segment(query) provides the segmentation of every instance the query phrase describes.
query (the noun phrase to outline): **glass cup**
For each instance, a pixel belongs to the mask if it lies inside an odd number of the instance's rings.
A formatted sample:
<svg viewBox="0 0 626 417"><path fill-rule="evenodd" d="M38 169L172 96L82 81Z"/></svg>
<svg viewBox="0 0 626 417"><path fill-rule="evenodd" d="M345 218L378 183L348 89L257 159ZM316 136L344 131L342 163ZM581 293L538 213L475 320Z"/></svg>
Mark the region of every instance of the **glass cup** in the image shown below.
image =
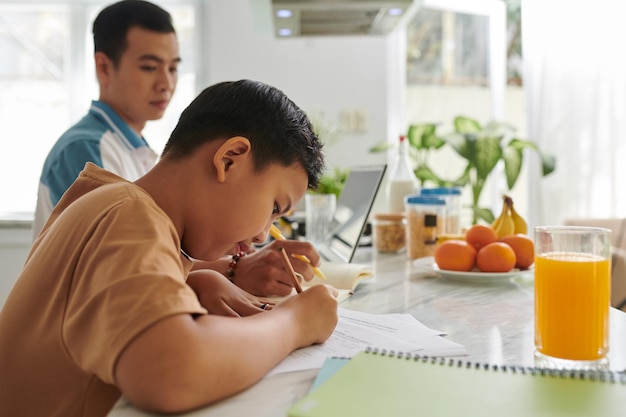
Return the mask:
<svg viewBox="0 0 626 417"><path fill-rule="evenodd" d="M329 194L307 193L305 196L305 236L307 240L314 244L326 243L329 239L330 228L336 208L336 194Z"/></svg>
<svg viewBox="0 0 626 417"><path fill-rule="evenodd" d="M534 233L535 249L535 366L547 368L589 370L608 369L610 290L611 252L610 230L602 228L563 226L535 227Z"/></svg>

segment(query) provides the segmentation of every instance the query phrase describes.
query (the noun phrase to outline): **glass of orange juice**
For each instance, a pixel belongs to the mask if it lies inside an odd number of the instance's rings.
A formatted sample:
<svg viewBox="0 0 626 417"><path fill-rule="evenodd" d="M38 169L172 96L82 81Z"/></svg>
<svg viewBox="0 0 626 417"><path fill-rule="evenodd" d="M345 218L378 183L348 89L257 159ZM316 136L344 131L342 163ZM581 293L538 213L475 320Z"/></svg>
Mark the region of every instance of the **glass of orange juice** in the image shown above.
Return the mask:
<svg viewBox="0 0 626 417"><path fill-rule="evenodd" d="M535 279L534 283L535 307L535 365L542 367L566 369L602 369L608 367L609 333L610 285L611 258L610 253L611 242L609 229L586 227L560 226L535 227L534 233L535 247Z"/></svg>

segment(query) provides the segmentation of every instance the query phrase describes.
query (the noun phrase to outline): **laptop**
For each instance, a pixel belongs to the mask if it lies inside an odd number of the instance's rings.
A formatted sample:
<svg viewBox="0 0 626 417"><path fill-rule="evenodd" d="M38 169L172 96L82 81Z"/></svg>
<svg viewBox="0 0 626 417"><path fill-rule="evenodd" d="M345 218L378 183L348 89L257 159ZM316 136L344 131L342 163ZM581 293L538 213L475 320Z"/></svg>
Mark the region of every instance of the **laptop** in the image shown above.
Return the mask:
<svg viewBox="0 0 626 417"><path fill-rule="evenodd" d="M351 263L359 245L360 239L365 229L370 212L379 189L386 169L386 165L373 165L371 166L359 166L350 168L341 193L337 202L335 214L330 228L331 232L329 240L321 244L317 244L316 248L325 261Z"/></svg>

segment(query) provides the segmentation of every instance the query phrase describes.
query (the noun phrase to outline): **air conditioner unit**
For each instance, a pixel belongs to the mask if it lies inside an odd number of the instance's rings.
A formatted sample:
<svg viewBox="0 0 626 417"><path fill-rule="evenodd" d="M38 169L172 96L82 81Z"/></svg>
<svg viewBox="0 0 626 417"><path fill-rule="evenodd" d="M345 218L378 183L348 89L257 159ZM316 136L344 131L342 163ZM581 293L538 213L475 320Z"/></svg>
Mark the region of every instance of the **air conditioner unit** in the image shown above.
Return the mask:
<svg viewBox="0 0 626 417"><path fill-rule="evenodd" d="M274 32L277 37L356 35L383 35L388 33L415 7L414 0L272 0L272 8L274 28Z"/></svg>

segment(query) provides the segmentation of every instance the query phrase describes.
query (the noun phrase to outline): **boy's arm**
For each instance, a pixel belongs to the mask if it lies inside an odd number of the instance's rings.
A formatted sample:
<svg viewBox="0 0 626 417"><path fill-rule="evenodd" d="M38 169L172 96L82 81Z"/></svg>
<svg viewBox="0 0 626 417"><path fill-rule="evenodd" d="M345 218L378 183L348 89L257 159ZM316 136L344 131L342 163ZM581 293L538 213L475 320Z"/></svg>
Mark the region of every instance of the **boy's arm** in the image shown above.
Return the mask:
<svg viewBox="0 0 626 417"><path fill-rule="evenodd" d="M312 288L278 305L271 311L243 318L234 318L205 315L194 318L190 315L178 315L159 321L136 337L122 353L117 363L115 373L117 385L124 395L136 406L159 412L182 412L208 404L243 390L259 380L294 349L316 343L322 343L330 336L337 322L336 289L322 285Z"/></svg>
<svg viewBox="0 0 626 417"><path fill-rule="evenodd" d="M284 268L280 255L277 250L278 247L284 247L288 254L295 271L303 276L306 281L310 281L314 276L314 272L310 265L290 255L295 254L304 255L312 261L314 265L319 265L320 255L310 242L291 240L275 241L241 258L237 264L232 281L239 287L256 296L284 296L289 294L292 289L290 276ZM213 269L225 275L232 257L228 256L212 262L194 260L193 270L206 269Z"/></svg>
<svg viewBox="0 0 626 417"><path fill-rule="evenodd" d="M262 305L274 305L267 300L263 300L253 295L238 287L231 282L223 275L213 270L203 269L190 272L186 281L189 286L194 290L202 306L211 314L236 317L242 316L247 316L262 312L265 308L261 308Z"/></svg>

